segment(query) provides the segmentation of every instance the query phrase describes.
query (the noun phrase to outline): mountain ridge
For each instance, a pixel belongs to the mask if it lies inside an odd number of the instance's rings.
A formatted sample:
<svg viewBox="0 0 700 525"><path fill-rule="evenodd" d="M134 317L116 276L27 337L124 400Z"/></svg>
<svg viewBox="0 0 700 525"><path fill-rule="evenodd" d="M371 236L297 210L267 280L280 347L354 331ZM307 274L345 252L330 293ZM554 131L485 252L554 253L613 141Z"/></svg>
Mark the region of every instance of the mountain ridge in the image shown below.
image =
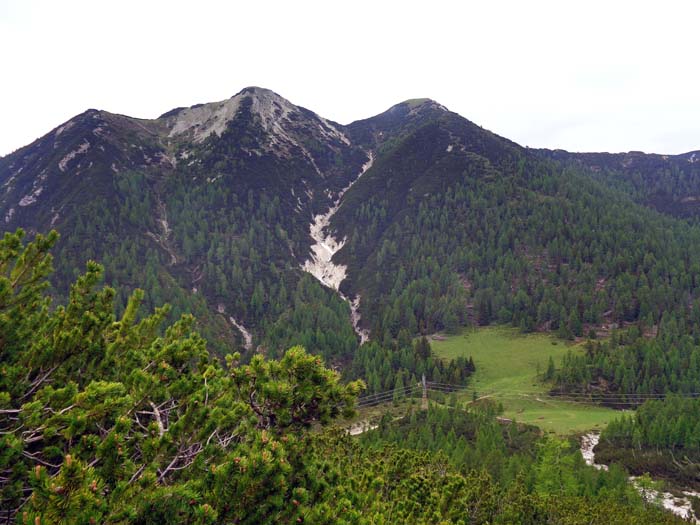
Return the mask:
<svg viewBox="0 0 700 525"><path fill-rule="evenodd" d="M117 286L123 299L133 287L145 287L156 305L165 300L175 303L175 311L194 311L214 333L210 340L233 340L248 347L278 348L298 342L333 359L348 359L366 332L388 344L403 325L412 333L426 333L477 320L523 323L528 329L559 326L561 313L536 314L542 299L535 279L551 282L572 277L546 276L572 255L552 255L561 242L578 242L581 234L567 230L541 235L532 221L532 198L555 207L575 207L587 222L583 203L595 198L612 206L629 198L651 222L679 215L677 203L686 198L684 217L700 211L692 198L700 193L700 176L692 152L676 157L640 154L583 154L525 148L483 128L430 99L408 99L377 115L343 126L293 104L268 88L247 87L226 100L172 109L155 119L139 119L98 110L87 110L0 161L0 216L9 230L22 226L31 233L57 228L65 234L57 249L56 293L63 293L72 276L67 269L79 267L90 257L108 261L106 279ZM334 277L332 287L308 282L304 272L326 238L334 240L328 263L348 268ZM521 276L510 267L497 270L470 246L489 252L494 250L523 264L539 261ZM569 317L584 317L591 326L603 323L607 308L569 315L569 298L561 298ZM506 294L521 289L533 302L524 318ZM584 271L590 265L606 281L617 275L584 256ZM468 210L453 199L474 199L476 209ZM621 210L609 219L627 224L631 219ZM427 250L402 244L408 238L431 247ZM331 344L323 334L330 329L340 337ZM490 234L479 221L486 218L496 230ZM566 189L572 170L579 187ZM417 267L410 253L424 253ZM617 300L613 289L603 302ZM443 217L437 224L429 215L433 213ZM648 216L649 208L664 217ZM597 293L585 283L586 293Z"/></svg>

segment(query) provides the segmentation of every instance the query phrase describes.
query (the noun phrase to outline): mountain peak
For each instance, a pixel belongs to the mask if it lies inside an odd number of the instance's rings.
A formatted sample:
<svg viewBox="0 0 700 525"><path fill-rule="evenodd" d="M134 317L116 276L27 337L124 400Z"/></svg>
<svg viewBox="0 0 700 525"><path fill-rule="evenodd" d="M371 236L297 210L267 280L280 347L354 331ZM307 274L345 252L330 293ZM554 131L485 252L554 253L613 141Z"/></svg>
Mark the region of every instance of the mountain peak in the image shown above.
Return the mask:
<svg viewBox="0 0 700 525"><path fill-rule="evenodd" d="M181 136L199 144L213 134L221 137L231 121L243 114L250 114L268 136L267 147L284 145L278 152L286 151L290 145L296 147L303 146L295 135L301 134L314 135L325 140L338 141L349 147L350 141L335 124L306 109L298 107L272 90L256 86L248 86L227 100L171 110L160 117L169 130L168 137Z"/></svg>
<svg viewBox="0 0 700 525"><path fill-rule="evenodd" d="M201 142L214 133L218 136L222 135L229 122L235 118L243 100L248 99L252 101L251 110L261 118L263 126L266 130L270 127L272 121L279 119L298 109L286 99L271 90L256 86L248 86L230 98L222 101L195 105L188 108L178 108L163 114L160 118L165 119L171 129L169 135L171 137L191 133L195 142Z"/></svg>
<svg viewBox="0 0 700 525"><path fill-rule="evenodd" d="M236 97L246 95L266 97L275 98L285 100L284 98L275 92L267 88L256 86L248 86L243 89L233 97Z"/></svg>
<svg viewBox="0 0 700 525"><path fill-rule="evenodd" d="M369 119L384 118L397 119L402 120L406 118L412 119L416 117L421 118L431 118L450 111L447 108L431 98L415 98L403 101L392 106L383 113Z"/></svg>
<svg viewBox="0 0 700 525"><path fill-rule="evenodd" d="M413 112L428 109L438 110L446 112L450 111L446 107L434 100L429 98L416 98L406 100L396 105L392 109L400 107L406 107Z"/></svg>

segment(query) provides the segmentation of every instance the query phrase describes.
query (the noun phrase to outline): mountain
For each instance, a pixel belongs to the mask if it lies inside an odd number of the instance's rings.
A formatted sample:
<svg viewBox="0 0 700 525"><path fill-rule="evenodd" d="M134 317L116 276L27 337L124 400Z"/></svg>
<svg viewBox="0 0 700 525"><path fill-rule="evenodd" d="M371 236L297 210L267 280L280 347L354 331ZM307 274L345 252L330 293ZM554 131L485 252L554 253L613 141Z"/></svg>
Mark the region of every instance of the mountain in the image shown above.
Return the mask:
<svg viewBox="0 0 700 525"><path fill-rule="evenodd" d="M343 289L346 294L362 293L365 317L373 319L372 333L396 335L401 328L427 333L468 323L512 323L524 330L557 330L565 337L607 332L610 327L643 319L653 327L665 312L697 300L697 227L676 219L680 212L676 205L661 206L660 188L669 187L667 194L677 201L691 202L696 191L697 167L692 153L670 159L657 155L572 154L523 148L447 111L438 111L417 128L392 133L400 138L372 144L378 151L373 168L352 187L330 225L348 241L336 257L350 268ZM415 112L407 102L368 122L351 123L350 132L374 126L376 138L387 134L380 126L395 115ZM605 160L604 170L596 163Z"/></svg>
<svg viewBox="0 0 700 525"><path fill-rule="evenodd" d="M327 208L341 189L347 186L369 157L362 147L352 145L340 126L294 105L267 89L247 88L226 101L175 109L152 121L138 119L92 110L73 118L39 140L0 160L0 177L4 190L0 206L7 231L21 225L31 233L57 228L64 234L57 253L57 292L64 293L73 276L66 268L83 266L86 259L95 258L106 262L108 282L117 285L123 300L130 289L139 286L147 288L151 305L167 300L175 303L176 311L193 310L221 336L234 329L222 313L235 312L230 321L241 327L279 316L279 312L246 311L258 285L253 307L260 309L259 296L288 295L284 308L290 306L309 247L308 229L311 215ZM354 339L344 304L338 301L350 339ZM233 284L237 297L228 297L224 289ZM307 293L327 295L320 287Z"/></svg>
<svg viewBox="0 0 700 525"><path fill-rule="evenodd" d="M2 202L7 228L20 224L33 231L50 225L60 227L70 220L78 201L77 194L103 197L113 206L119 207L117 183L128 173L142 172L154 188L177 172L187 172L193 180L206 175L210 184L217 177L236 177L236 185L256 191L274 188L283 198L279 203L285 214L327 208L332 196L348 183L353 170L357 171L367 158L361 148L353 146L337 125L292 104L271 91L259 88L247 88L226 101L175 109L154 120L135 119L102 111L90 110L73 118L32 144L2 159L0 164L4 191Z"/></svg>
<svg viewBox="0 0 700 525"><path fill-rule="evenodd" d="M8 521L22 516L23 522L194 522L436 523L530 523L680 523L648 502L649 475L628 484L626 473L613 463L609 471L588 468L571 442L500 416L499 397L461 390L483 363L464 355L448 361L433 353L426 334L459 331L463 325L512 324L524 332L545 331L586 342L566 354L557 370L551 356L538 402L567 403L552 395L628 408L672 393L694 398L700 387L700 225L697 220L698 168L696 152L675 156L530 150L484 129L429 99L407 100L374 117L341 126L264 89L250 87L224 101L174 109L150 121L90 109L0 161L0 217L7 231L0 243L1 276L0 415L0 497ZM671 397L646 404L639 417L610 422L595 457L620 460L637 473L650 471L697 485L698 435L697 400ZM378 427L355 438L344 432L322 432L317 428L351 409L363 384L344 381L355 377L366 380L365 408L391 400L401 418L387 411ZM416 393L420 377L436 387L437 402L424 412L406 398ZM499 394L529 401L540 394L505 391ZM143 313L142 298L150 309L170 301L174 309ZM48 288L50 251L57 269ZM35 241L22 241L23 227Z"/></svg>
<svg viewBox="0 0 700 525"><path fill-rule="evenodd" d="M358 344L370 337L388 349L397 338L459 328L463 324L513 323L525 330L554 330L566 337L606 331L611 327L640 321L653 328L668 310L684 315L684 306L698 300L700 231L692 220L699 194L697 155L582 154L524 148L473 123L428 98L405 101L376 116L344 126L295 105L267 89L249 87L225 101L175 109L151 121L91 110L77 116L33 143L0 160L0 213L7 231L20 226L34 233L56 228L63 234L56 251L55 295L64 295L77 270L91 257L106 263L106 281L116 286L122 305L133 287L145 288L149 306L171 301L176 313L194 311L216 351L224 351L230 343L271 352L299 343L340 365L355 359Z"/></svg>

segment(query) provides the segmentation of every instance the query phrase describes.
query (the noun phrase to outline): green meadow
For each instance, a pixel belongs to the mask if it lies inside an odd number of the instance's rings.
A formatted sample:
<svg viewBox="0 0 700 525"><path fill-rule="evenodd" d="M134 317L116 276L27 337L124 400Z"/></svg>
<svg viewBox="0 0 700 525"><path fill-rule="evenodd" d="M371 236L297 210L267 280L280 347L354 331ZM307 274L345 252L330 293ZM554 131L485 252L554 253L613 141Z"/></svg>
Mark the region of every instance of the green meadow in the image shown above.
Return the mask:
<svg viewBox="0 0 700 525"><path fill-rule="evenodd" d="M473 358L477 370L470 383L469 392L475 391L478 397L488 397L501 402L504 408L504 417L520 422L536 425L547 431L563 435L601 428L620 413L610 409L598 406L553 399L546 396L550 386L541 379L546 369L551 355L556 367L568 351L582 351L579 346L563 341L546 334L521 334L518 330L504 327L488 327L476 329L467 329L460 334L432 340L431 345L437 355L446 359L462 356Z"/></svg>

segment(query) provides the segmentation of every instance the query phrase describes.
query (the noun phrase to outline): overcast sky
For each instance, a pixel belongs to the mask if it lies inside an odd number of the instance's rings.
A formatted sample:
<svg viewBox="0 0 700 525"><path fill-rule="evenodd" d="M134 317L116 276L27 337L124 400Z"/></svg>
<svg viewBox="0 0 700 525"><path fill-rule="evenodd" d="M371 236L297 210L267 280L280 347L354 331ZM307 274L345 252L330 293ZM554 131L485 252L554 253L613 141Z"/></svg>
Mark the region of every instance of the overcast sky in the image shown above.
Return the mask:
<svg viewBox="0 0 700 525"><path fill-rule="evenodd" d="M404 99L430 97L480 125L523 145L583 151L644 151L676 154L700 148L700 2L580 1L424 1L266 1L46 0L0 0L0 156L12 152L89 107L150 119L174 107L226 99L250 84L269 88L295 103L343 124L373 115Z"/></svg>

